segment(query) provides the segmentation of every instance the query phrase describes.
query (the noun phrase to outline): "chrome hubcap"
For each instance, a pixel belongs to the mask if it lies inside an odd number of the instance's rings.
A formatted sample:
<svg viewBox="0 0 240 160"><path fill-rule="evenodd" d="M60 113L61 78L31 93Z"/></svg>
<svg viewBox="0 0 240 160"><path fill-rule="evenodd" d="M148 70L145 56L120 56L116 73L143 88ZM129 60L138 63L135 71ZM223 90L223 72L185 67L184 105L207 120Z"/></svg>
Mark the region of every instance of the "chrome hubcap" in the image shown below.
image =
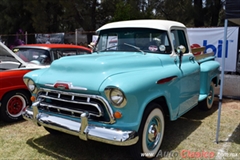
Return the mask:
<svg viewBox="0 0 240 160"><path fill-rule="evenodd" d="M214 95L212 94L214 94L213 89L211 86L209 93L208 94L207 101L208 105L212 106L210 105L212 104Z"/></svg>
<svg viewBox="0 0 240 160"><path fill-rule="evenodd" d="M147 146L149 150L153 150L157 145L159 142L161 135L161 129L160 125L161 127L160 123L161 124L159 119L156 117L154 117L149 124L148 133L147 132L147 137L146 142L147 140Z"/></svg>

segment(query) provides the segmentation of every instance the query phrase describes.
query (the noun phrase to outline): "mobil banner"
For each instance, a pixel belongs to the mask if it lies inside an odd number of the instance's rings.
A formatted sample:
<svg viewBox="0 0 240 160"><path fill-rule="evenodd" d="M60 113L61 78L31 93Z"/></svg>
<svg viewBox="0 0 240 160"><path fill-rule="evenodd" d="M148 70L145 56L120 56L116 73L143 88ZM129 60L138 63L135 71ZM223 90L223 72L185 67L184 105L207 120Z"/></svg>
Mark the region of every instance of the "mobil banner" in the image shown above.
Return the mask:
<svg viewBox="0 0 240 160"><path fill-rule="evenodd" d="M223 51L224 31L224 27L218 27L214 28L188 28L187 30L191 46L197 47L198 46L202 46L206 47L204 53L214 52L216 59L220 64L222 63L222 59L221 59L224 53ZM226 52L225 59L225 71L235 72L236 70L237 56L238 36L239 28L237 27L228 27L227 32Z"/></svg>

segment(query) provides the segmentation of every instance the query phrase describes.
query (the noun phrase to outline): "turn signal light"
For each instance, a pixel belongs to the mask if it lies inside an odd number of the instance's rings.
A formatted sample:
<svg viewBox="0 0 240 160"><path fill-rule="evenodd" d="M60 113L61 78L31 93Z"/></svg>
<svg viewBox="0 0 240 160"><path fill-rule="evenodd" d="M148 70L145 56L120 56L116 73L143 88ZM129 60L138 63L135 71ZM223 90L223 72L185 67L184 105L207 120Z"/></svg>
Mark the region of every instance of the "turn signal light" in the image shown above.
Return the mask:
<svg viewBox="0 0 240 160"><path fill-rule="evenodd" d="M114 117L117 119L120 119L122 116L121 112L117 111L114 113Z"/></svg>
<svg viewBox="0 0 240 160"><path fill-rule="evenodd" d="M37 99L33 96L30 97L32 98L30 98L32 102L33 102Z"/></svg>

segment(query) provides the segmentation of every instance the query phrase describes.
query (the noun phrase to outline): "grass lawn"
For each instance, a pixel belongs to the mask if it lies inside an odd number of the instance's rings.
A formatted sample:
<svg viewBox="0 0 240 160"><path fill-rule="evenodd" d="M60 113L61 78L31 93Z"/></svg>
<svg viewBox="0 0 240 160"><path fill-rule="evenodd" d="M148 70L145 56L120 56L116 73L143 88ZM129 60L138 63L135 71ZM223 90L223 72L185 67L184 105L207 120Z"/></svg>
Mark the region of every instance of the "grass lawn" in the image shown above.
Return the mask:
<svg viewBox="0 0 240 160"><path fill-rule="evenodd" d="M218 112L218 100L216 99L212 110L208 111L200 111L197 106L176 121L166 121L166 127L165 134L159 155L156 159L196 159L195 157L201 157L197 159L237 159L240 157L240 101L228 99L223 100L221 116L220 133L219 131L218 145L216 142L216 132ZM89 160L128 160L132 159L128 151L128 147L122 147L110 145L92 141L84 141L74 136L62 134L57 136L51 135L42 127L35 126L32 122L23 120L21 122L9 124L0 121L0 159L36 159L49 160L54 159Z"/></svg>

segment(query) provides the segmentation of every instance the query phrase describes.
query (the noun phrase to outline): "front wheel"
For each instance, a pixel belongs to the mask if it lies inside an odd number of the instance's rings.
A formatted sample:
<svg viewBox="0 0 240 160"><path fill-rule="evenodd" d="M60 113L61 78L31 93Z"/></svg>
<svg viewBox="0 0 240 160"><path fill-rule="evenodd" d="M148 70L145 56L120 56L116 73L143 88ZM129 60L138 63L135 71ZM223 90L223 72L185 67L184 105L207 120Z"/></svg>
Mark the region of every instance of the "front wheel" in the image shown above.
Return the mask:
<svg viewBox="0 0 240 160"><path fill-rule="evenodd" d="M210 110L212 108L214 100L215 90L214 91L215 86L213 82L211 82L211 83L207 97L207 98L200 102L199 105L200 109L205 110Z"/></svg>
<svg viewBox="0 0 240 160"><path fill-rule="evenodd" d="M164 114L162 109L161 106L155 103L151 103L146 109L139 129L139 141L133 146L132 147L133 151L132 152L135 158L140 159L151 159L155 157L156 157L161 145L164 134L164 127L165 123L164 118Z"/></svg>
<svg viewBox="0 0 240 160"><path fill-rule="evenodd" d="M25 107L31 103L30 100L30 93L26 92L28 91L20 90L16 90L18 91L12 91L8 93L5 95L4 96L2 100L2 104L0 108L1 108L1 117L3 121L10 122L18 121L18 120L22 119L22 112Z"/></svg>

